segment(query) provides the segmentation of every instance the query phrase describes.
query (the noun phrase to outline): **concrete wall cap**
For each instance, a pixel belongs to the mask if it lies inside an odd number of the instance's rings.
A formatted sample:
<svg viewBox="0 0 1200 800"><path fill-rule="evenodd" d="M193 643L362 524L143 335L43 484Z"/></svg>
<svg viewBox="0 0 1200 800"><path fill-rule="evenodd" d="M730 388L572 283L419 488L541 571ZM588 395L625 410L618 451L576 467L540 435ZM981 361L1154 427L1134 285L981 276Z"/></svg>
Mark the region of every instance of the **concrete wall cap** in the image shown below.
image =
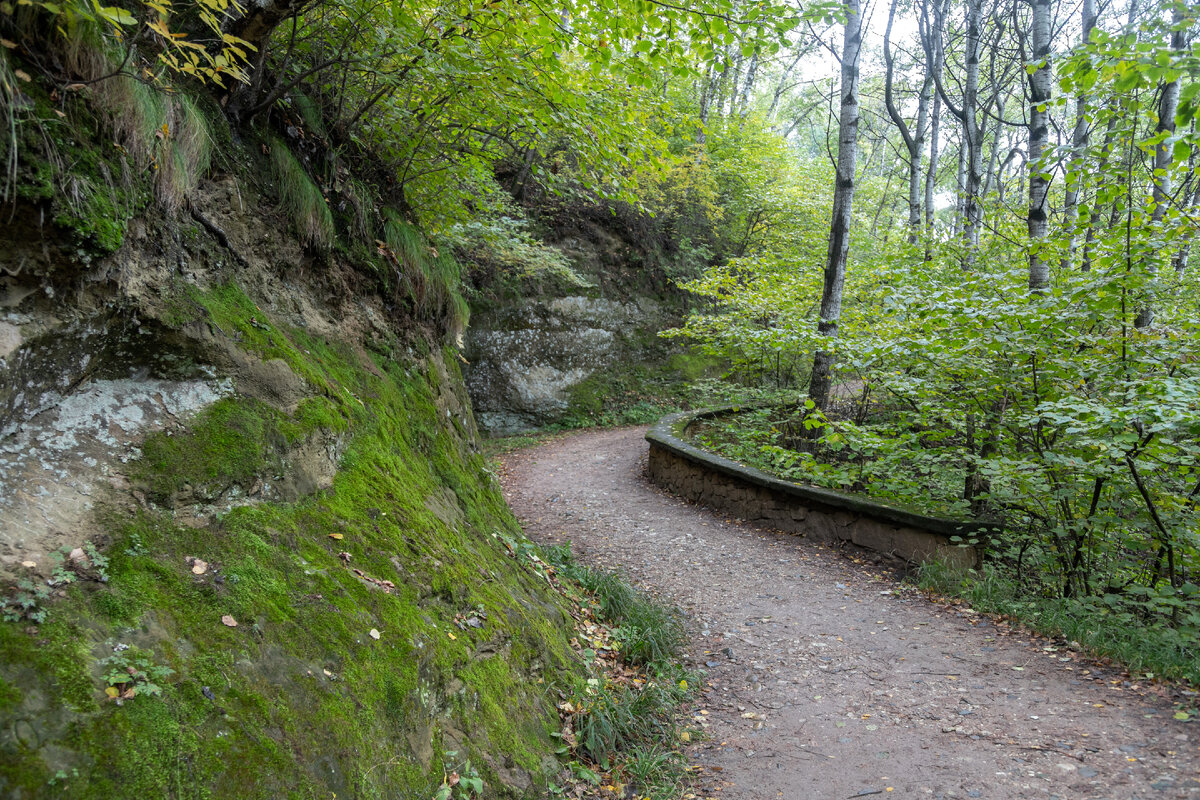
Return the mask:
<svg viewBox="0 0 1200 800"><path fill-rule="evenodd" d="M682 438L691 424L699 420L715 418L740 411L761 407L756 405L732 405L696 411L676 413L664 417L648 430L645 437L652 447L659 447L706 469L729 476L750 485L758 486L795 499L806 504L848 511L885 522L922 529L948 537L982 538L999 530L1001 524L931 516L909 509L880 502L864 495L848 493L784 480L757 469L746 466L687 442Z"/></svg>

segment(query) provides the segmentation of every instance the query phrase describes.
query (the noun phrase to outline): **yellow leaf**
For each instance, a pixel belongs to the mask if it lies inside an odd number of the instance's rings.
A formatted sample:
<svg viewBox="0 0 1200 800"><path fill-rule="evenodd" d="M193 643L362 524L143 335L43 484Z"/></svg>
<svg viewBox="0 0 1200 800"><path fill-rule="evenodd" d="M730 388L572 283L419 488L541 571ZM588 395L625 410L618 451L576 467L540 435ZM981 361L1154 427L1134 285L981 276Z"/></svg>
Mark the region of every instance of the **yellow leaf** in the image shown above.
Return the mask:
<svg viewBox="0 0 1200 800"><path fill-rule="evenodd" d="M329 533L329 538L337 540L342 540L344 537L344 535L340 533Z"/></svg>
<svg viewBox="0 0 1200 800"><path fill-rule="evenodd" d="M116 699L119 696L120 692L116 687L112 686L108 686L105 690L105 694L110 698Z"/></svg>
<svg viewBox="0 0 1200 800"><path fill-rule="evenodd" d="M458 638L453 633L448 631L447 633L448 637L452 640L456 640Z"/></svg>

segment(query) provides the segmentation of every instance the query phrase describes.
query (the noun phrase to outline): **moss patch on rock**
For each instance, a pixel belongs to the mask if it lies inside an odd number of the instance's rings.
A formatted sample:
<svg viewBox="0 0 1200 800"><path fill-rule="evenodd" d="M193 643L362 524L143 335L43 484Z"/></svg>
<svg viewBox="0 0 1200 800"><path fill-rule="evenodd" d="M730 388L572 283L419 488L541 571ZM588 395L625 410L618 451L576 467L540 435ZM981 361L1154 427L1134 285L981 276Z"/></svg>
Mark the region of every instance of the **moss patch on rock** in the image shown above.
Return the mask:
<svg viewBox="0 0 1200 800"><path fill-rule="evenodd" d="M428 797L440 786L449 749L479 766L488 797L539 796L544 788L543 757L554 749L556 685L577 683L580 667L568 644L570 624L560 598L516 560L504 540L522 536L485 467L438 403L438 382L461 384L452 355L435 350L411 363L273 324L239 288L190 291L185 307L262 358L281 358L313 388L314 396L289 413L243 397L222 400L175 434L152 437L131 473L154 500L186 483L215 486L268 478L291 442L329 432L350 437L332 487L293 502L244 504L200 528L153 504L134 511L115 506L105 515L107 567L88 570L51 601L45 624L0 623L0 794L9 797L131 798ZM526 779L503 784L495 764L516 765Z"/></svg>

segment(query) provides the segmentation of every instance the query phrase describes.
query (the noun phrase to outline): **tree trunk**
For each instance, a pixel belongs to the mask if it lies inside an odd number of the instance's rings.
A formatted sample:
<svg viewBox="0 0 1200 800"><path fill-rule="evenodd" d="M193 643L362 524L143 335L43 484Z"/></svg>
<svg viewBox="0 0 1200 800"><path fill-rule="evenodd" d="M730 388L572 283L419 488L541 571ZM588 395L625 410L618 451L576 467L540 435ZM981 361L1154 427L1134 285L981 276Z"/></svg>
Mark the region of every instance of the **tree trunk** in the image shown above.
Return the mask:
<svg viewBox="0 0 1200 800"><path fill-rule="evenodd" d="M757 49L752 55L749 63L741 92L738 114L740 118L744 119L747 115L749 111L749 105L753 87L757 77L758 59Z"/></svg>
<svg viewBox="0 0 1200 800"><path fill-rule="evenodd" d="M980 205L981 167L981 148L982 140L977 119L980 50L981 46L981 0L967 0L966 5L967 48L962 115L966 153L966 167L964 199L964 223L963 240L966 251L963 266L970 271L975 268L983 210Z"/></svg>
<svg viewBox="0 0 1200 800"><path fill-rule="evenodd" d="M993 186L999 187L1001 183L1000 179L1005 165L1000 162L999 157L1005 125L1003 120L1004 114L1004 96L998 93L995 98L996 112L996 119L992 133L992 145L988 159L988 166L984 173L985 176L981 191L984 197L989 196Z"/></svg>
<svg viewBox="0 0 1200 800"><path fill-rule="evenodd" d="M781 74L773 92L772 100L767 112L767 121L773 125L780 101L788 88L788 82L794 69L807 50L801 49Z"/></svg>
<svg viewBox="0 0 1200 800"><path fill-rule="evenodd" d="M932 239L935 216L935 193L938 169L941 98L935 91L933 95L933 108L930 125L930 139L929 164L925 181L925 223L927 240L925 261L932 261Z"/></svg>
<svg viewBox="0 0 1200 800"><path fill-rule="evenodd" d="M1180 94L1181 82L1179 77L1163 86L1159 103L1156 133L1163 138L1154 153L1152 177L1153 187L1152 196L1151 227L1160 227L1164 217L1168 199L1172 191L1172 179L1171 168L1173 157L1173 142L1171 138L1175 131L1175 118ZM1184 7L1180 4L1175 7L1173 18L1174 28L1171 37L1171 48L1178 53L1183 53L1186 41L1186 32L1182 27ZM1139 311L1135 323L1136 328L1145 328L1152 324L1154 316L1152 304L1148 301ZM1156 281L1158 266L1154 257L1146 260L1147 268L1152 283Z"/></svg>
<svg viewBox="0 0 1200 800"><path fill-rule="evenodd" d="M705 72L699 103L699 124L696 134L696 143L702 145L706 143L706 132L711 104L715 87L715 79L712 66L710 63Z"/></svg>
<svg viewBox="0 0 1200 800"><path fill-rule="evenodd" d="M1063 211L1063 227L1067 237L1067 250L1061 265L1065 273L1071 268L1078 245L1078 212L1079 200L1082 189L1082 172L1084 153L1088 145L1089 137L1088 112L1089 99L1086 93L1081 91L1075 101L1075 121L1072 134L1070 162L1067 167L1066 174ZM1081 14L1082 20L1081 43L1086 45L1097 22L1098 17L1094 0L1083 0Z"/></svg>
<svg viewBox="0 0 1200 800"><path fill-rule="evenodd" d="M1031 72L1029 79L1031 105L1029 117L1029 154L1027 166L1029 177L1029 202L1027 220L1029 239L1029 287L1032 292L1043 293L1050 284L1049 265L1041 251L1047 235L1049 178L1043 163L1043 154L1048 143L1049 131L1052 70L1050 56L1051 30L1051 0L1033 0Z"/></svg>
<svg viewBox="0 0 1200 800"><path fill-rule="evenodd" d="M925 186L925 222L927 235L925 257L927 262L932 260L932 236L936 212L935 197L938 174L938 168L940 137L940 120L943 107L941 94L939 90L944 63L944 48L941 32L940 21L944 16L944 11L935 14L939 25L936 29L928 24L928 5L922 0L919 22L921 38L926 55L927 75L932 81L933 106L930 123L930 145L929 162ZM933 0L945 4L950 0Z"/></svg>
<svg viewBox="0 0 1200 800"><path fill-rule="evenodd" d="M893 96L894 62L890 46L890 36L898 0L892 1L884 37L884 54L886 67L885 86L885 104L887 112L903 138L908 152L908 243L916 245L920 239L922 223L921 212L921 160L923 155L925 131L927 126L928 106L933 84L928 68L918 99L918 112L914 130L910 131L907 123L896 107Z"/></svg>
<svg viewBox="0 0 1200 800"><path fill-rule="evenodd" d="M957 238L963 237L966 226L966 189L967 155L969 146L965 141L959 140L958 159L956 171L956 194L955 217L953 235Z"/></svg>
<svg viewBox="0 0 1200 800"><path fill-rule="evenodd" d="M831 344L837 338L846 265L848 254L857 157L857 136L860 112L858 100L859 56L861 45L860 0L846 0L847 14L841 60L841 82L837 171L827 261L825 270L818 332L831 345L815 351L809 395L816 407L822 411L827 408L832 384L833 353Z"/></svg>

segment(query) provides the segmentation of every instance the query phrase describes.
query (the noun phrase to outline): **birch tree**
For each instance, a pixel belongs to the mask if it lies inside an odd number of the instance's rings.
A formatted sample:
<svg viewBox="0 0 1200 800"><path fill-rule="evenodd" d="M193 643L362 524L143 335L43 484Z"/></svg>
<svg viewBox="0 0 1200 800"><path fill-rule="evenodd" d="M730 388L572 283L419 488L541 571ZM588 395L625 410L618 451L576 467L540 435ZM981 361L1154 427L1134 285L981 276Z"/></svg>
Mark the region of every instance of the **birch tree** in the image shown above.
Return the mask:
<svg viewBox="0 0 1200 800"><path fill-rule="evenodd" d="M1048 224L1047 203L1050 181L1047 167L1043 162L1043 155L1047 145L1050 119L1049 106L1051 99L1051 0L1032 0L1031 60L1028 65L1030 97L1028 161L1029 179L1029 203L1027 215L1027 224L1030 241L1029 250L1029 287L1032 292L1042 293L1049 286L1049 265L1043 256L1042 246L1046 238Z"/></svg>
<svg viewBox="0 0 1200 800"><path fill-rule="evenodd" d="M1151 208L1150 221L1152 229L1161 226L1172 191L1172 166L1175 142L1171 138L1176 128L1175 118L1179 103L1181 84L1181 77L1177 76L1162 86L1158 107L1156 134L1157 143L1153 159ZM1182 53L1186 42L1186 32L1183 25L1184 11L1182 3L1176 3L1173 12L1170 45L1173 52ZM1152 324L1154 317L1153 305L1147 301L1139 311L1135 321L1136 328L1147 328ZM1157 277L1158 267L1156 259L1152 257L1146 260L1146 268L1152 281Z"/></svg>
<svg viewBox="0 0 1200 800"><path fill-rule="evenodd" d="M848 253L857 160L859 116L859 60L862 32L859 0L847 0L841 66L839 129L837 167L829 241L817 331L827 342L814 353L809 399L822 411L827 407L832 383L833 343L837 336L842 304L842 297Z"/></svg>

